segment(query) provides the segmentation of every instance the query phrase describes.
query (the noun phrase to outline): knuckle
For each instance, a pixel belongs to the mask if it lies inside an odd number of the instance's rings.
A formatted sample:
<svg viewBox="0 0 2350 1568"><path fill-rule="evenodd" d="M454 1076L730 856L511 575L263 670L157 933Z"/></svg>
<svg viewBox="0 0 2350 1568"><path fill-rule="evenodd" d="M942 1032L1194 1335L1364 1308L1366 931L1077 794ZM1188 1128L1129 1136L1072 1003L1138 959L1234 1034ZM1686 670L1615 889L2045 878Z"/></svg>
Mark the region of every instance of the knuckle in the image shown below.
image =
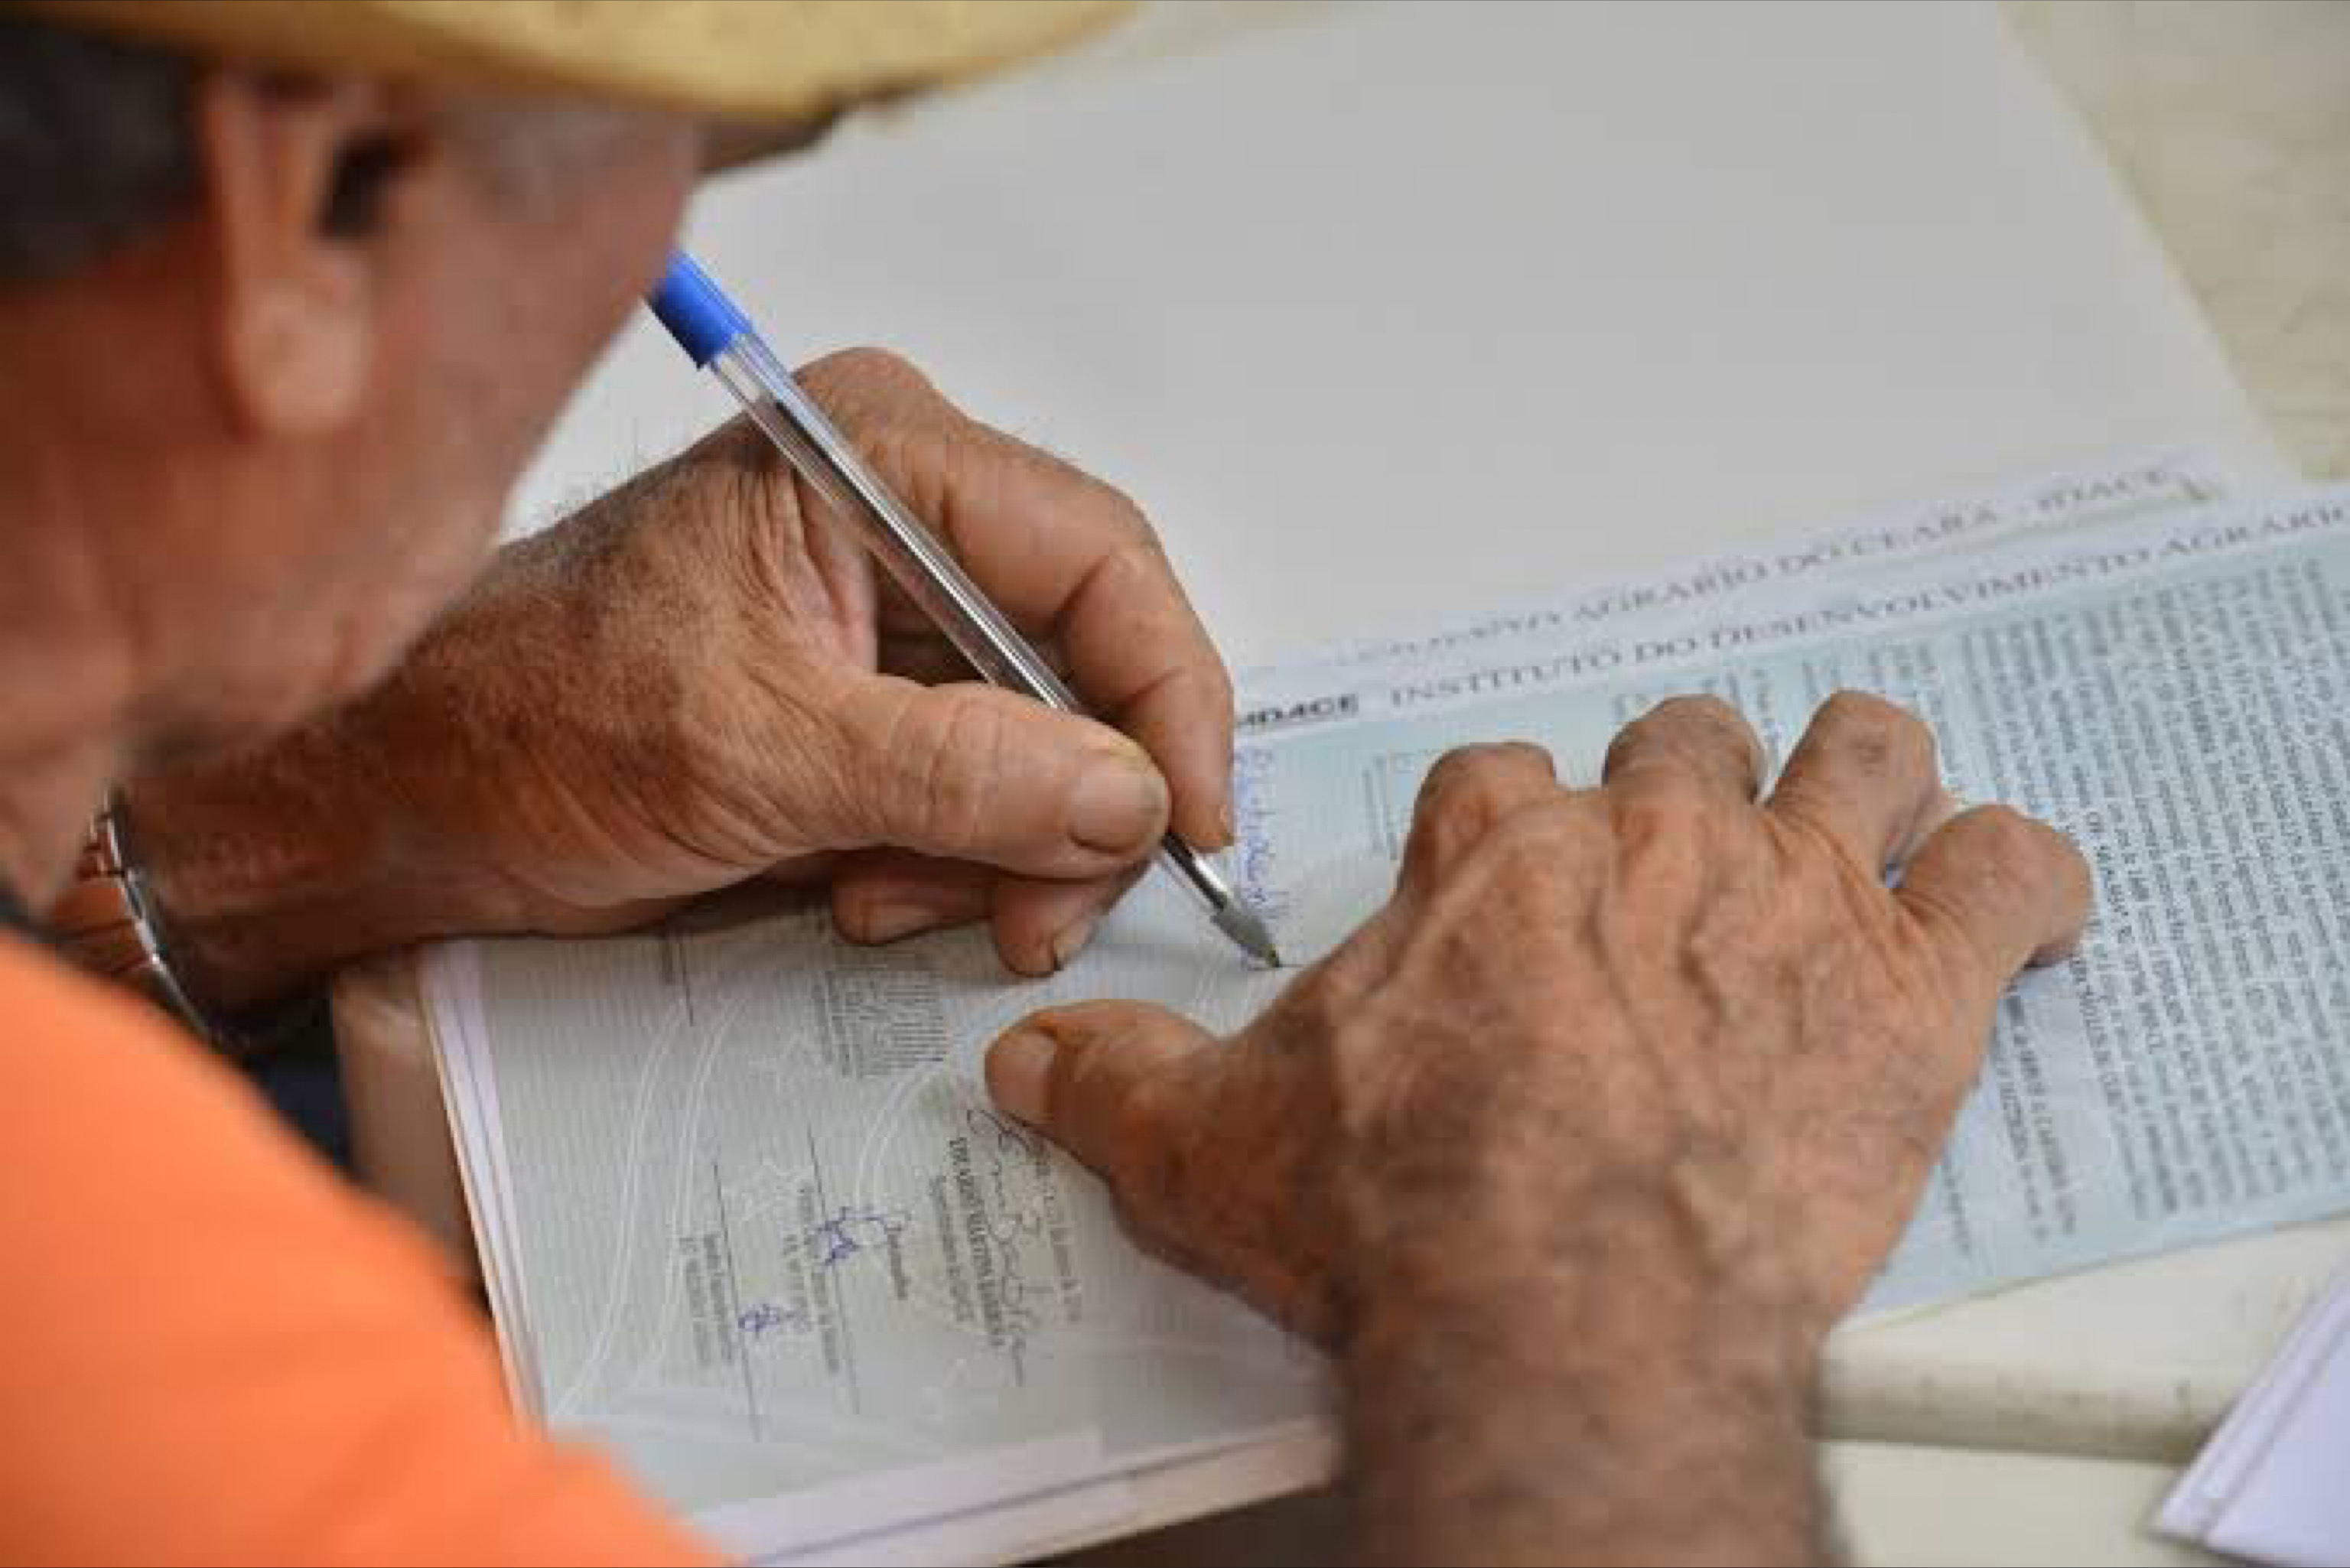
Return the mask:
<svg viewBox="0 0 2350 1568"><path fill-rule="evenodd" d="M1962 896L1945 889L1905 889L1905 898L1915 918L1923 923L1935 950L1945 966L1944 973L1954 978L1963 992L1988 981L1995 982L2006 979L2010 967L2001 952L2001 932L1986 925L1981 912Z"/></svg>
<svg viewBox="0 0 2350 1568"><path fill-rule="evenodd" d="M1453 836L1482 832L1506 813L1509 786L1529 764L1548 765L1548 753L1525 742L1490 742L1461 747L1440 757L1424 780L1419 797L1419 815L1439 831Z"/></svg>
<svg viewBox="0 0 2350 1568"><path fill-rule="evenodd" d="M1444 793L1460 775L1477 767L1487 750L1485 746L1472 744L1453 749L1440 755L1424 777L1421 792L1422 798L1432 801Z"/></svg>
<svg viewBox="0 0 2350 1568"><path fill-rule="evenodd" d="M1117 1076L1112 1053L1102 1049L1102 1037L1081 1013L1072 1011L1042 1013L1031 1020L1030 1025L1055 1041L1055 1053L1046 1085L1047 1121L1059 1137L1076 1142L1083 1150L1099 1129L1099 1107L1117 1097Z"/></svg>
<svg viewBox="0 0 2350 1568"><path fill-rule="evenodd" d="M898 703L876 729L866 729L846 716L838 722L843 742L832 749L839 761L830 771L837 774L831 782L853 819L881 836L889 836L908 810L908 803L920 800L918 757L923 754L910 699Z"/></svg>
<svg viewBox="0 0 2350 1568"><path fill-rule="evenodd" d="M2086 904L2094 893L2094 875L2085 856L2072 839L2051 825L2005 805L1983 807L1988 859L1996 872L2033 896L2053 905Z"/></svg>
<svg viewBox="0 0 2350 1568"><path fill-rule="evenodd" d="M1005 740L1003 718L975 695L951 699L940 709L911 696L889 725L882 740L884 787L871 789L872 781L853 777L842 781L847 790L879 805L883 826L949 845L972 844L989 819L991 783L1001 771Z"/></svg>
<svg viewBox="0 0 2350 1568"><path fill-rule="evenodd" d="M931 382L910 361L891 350L871 346L856 346L828 353L810 364L802 373L803 378L827 391L846 397L868 396L890 398L910 392L928 394L934 390Z"/></svg>
<svg viewBox="0 0 2350 1568"><path fill-rule="evenodd" d="M964 432L974 444L1008 460L1015 469L1050 477L1063 495L1072 500L1086 526L1120 540L1140 558L1134 564L1153 564L1157 574L1172 576L1160 535L1139 503L1127 492L1052 450L977 421L964 421Z"/></svg>
<svg viewBox="0 0 2350 1568"><path fill-rule="evenodd" d="M2089 887L2085 864L2063 835L2029 815L2004 805L1984 805L1968 812L1946 830L1957 834L1933 876L1905 880L1902 895L1954 941L1977 973L2003 979L2060 915L2069 917L2079 912L2066 906L2086 899Z"/></svg>
<svg viewBox="0 0 2350 1568"><path fill-rule="evenodd" d="M1610 742L1607 758L1612 766L1623 753L1642 743L1655 734L1660 726L1669 728L1670 719L1669 711L1674 699L1656 706L1620 728Z"/></svg>
<svg viewBox="0 0 2350 1568"><path fill-rule="evenodd" d="M1760 763L1760 744L1743 714L1728 701L1711 694L1695 694L1669 700L1657 711L1667 722L1693 733L1728 742L1743 753L1751 767Z"/></svg>
<svg viewBox="0 0 2350 1568"><path fill-rule="evenodd" d="M1736 708L1721 697L1708 693L1692 693L1668 698L1657 704L1642 722L1664 721L1707 727L1744 729L1744 721Z"/></svg>
<svg viewBox="0 0 2350 1568"><path fill-rule="evenodd" d="M1186 659L1165 679L1168 689L1181 692L1181 702L1185 711L1197 714L1222 736L1232 735L1237 722L1237 696L1232 679L1220 659L1210 651Z"/></svg>
<svg viewBox="0 0 2350 1568"><path fill-rule="evenodd" d="M869 347L855 347L828 353L797 372L797 379L816 401L877 460L879 455L869 450L899 426L938 426L951 407L926 376L910 361L889 350Z"/></svg>
<svg viewBox="0 0 2350 1568"><path fill-rule="evenodd" d="M1563 852L1583 830L1585 819L1573 802L1565 798L1521 810L1495 826L1485 841L1482 858L1493 876L1505 884L1520 887L1554 882L1576 862L1577 857Z"/></svg>
<svg viewBox="0 0 2350 1568"><path fill-rule="evenodd" d="M1489 743L1487 748L1494 763L1507 763L1540 770L1545 773L1552 771L1555 765L1554 755L1547 748L1534 742L1523 741L1504 741Z"/></svg>
<svg viewBox="0 0 2350 1568"><path fill-rule="evenodd" d="M1084 587L1108 602L1157 607L1176 583L1169 561L1149 539L1131 535L1118 537L1097 559Z"/></svg>
<svg viewBox="0 0 2350 1568"><path fill-rule="evenodd" d="M1667 698L1620 731L1608 749L1604 772L1612 777L1637 754L1648 753L1684 760L1718 757L1726 746L1741 754L1748 772L1759 774L1762 760L1761 743L1739 710L1718 696L1700 693Z"/></svg>
<svg viewBox="0 0 2350 1568"><path fill-rule="evenodd" d="M1679 837L1710 829L1712 820L1722 811L1720 797L1699 778L1678 773L1655 774L1636 790L1611 792L1617 826L1627 838Z"/></svg>
<svg viewBox="0 0 2350 1568"><path fill-rule="evenodd" d="M1846 690L1836 691L1824 703L1815 722L1823 736L1832 740L1872 774L1930 771L1936 767L1938 745L1931 727L1911 711L1872 692Z"/></svg>
<svg viewBox="0 0 2350 1568"><path fill-rule="evenodd" d="M1146 1170L1159 1172L1163 1182L1169 1167L1163 1156L1171 1148L1180 1147L1180 1141L1167 1135L1181 1125L1188 1096L1173 1075L1161 1072L1117 1074L1109 1081L1107 1120L1122 1150L1133 1151L1128 1159L1117 1162L1120 1175L1130 1180ZM1172 1193L1161 1192L1157 1196L1172 1197Z"/></svg>
<svg viewBox="0 0 2350 1568"><path fill-rule="evenodd" d="M2052 828L2006 805L1988 805L1970 812L1970 832L1977 842L1981 862L1988 868L2011 876L2035 869L2049 859L2053 848L2064 842Z"/></svg>
<svg viewBox="0 0 2350 1568"><path fill-rule="evenodd" d="M1820 706L1820 718L1835 724L1857 728L1879 727L1904 715L1907 711L1875 692L1855 688L1841 688L1831 693Z"/></svg>
<svg viewBox="0 0 2350 1568"><path fill-rule="evenodd" d="M1055 1041L1055 1054L1047 1085L1048 1124L1098 1169L1125 1202L1163 1199L1165 1157L1170 1147L1179 1147L1189 1100L1189 1085L1153 1055L1150 1021L1127 1016L1112 1003L1081 1004L1037 1015L1029 1024Z"/></svg>
<svg viewBox="0 0 2350 1568"><path fill-rule="evenodd" d="M764 473L775 467L773 447L748 414L740 414L723 422L660 472L674 473L695 468L715 468L730 473Z"/></svg>
<svg viewBox="0 0 2350 1568"><path fill-rule="evenodd" d="M1057 1085L1082 1085L1091 1082L1097 1064L1098 1046L1111 1033L1101 1003L1079 1003L1041 1010L1029 1015L1019 1027L1039 1033L1051 1040L1054 1046L1053 1075Z"/></svg>
<svg viewBox="0 0 2350 1568"><path fill-rule="evenodd" d="M933 749L924 769L926 795L935 829L945 842L959 845L976 844L989 819L995 782L1003 774L1007 746L1004 721L990 703L972 698L953 701L937 730Z"/></svg>
<svg viewBox="0 0 2350 1568"><path fill-rule="evenodd" d="M1131 539L1163 566L1166 558L1160 535L1140 505L1121 488L1071 466L1050 453L1038 453L1044 459L1086 479L1099 496L1106 514L1114 522L1118 530Z"/></svg>
<svg viewBox="0 0 2350 1568"><path fill-rule="evenodd" d="M1189 723L1204 721L1228 734L1236 722L1236 692L1231 678L1220 660L1210 651L1183 657L1110 715L1120 725L1127 723L1142 700L1161 701L1180 706Z"/></svg>
<svg viewBox="0 0 2350 1568"><path fill-rule="evenodd" d="M1220 658L1209 657L1199 668L1199 679L1202 682L1208 705L1228 730L1235 722L1237 711L1237 694L1232 676Z"/></svg>
<svg viewBox="0 0 2350 1568"><path fill-rule="evenodd" d="M1699 786L1678 780L1660 787L1612 800L1613 869L1616 881L1633 906L1653 909L1681 908L1699 888L1743 877L1752 863L1745 844L1726 824L1727 812L1720 797ZM1779 911L1792 919L1800 911L1783 904Z"/></svg>
<svg viewBox="0 0 2350 1568"><path fill-rule="evenodd" d="M1481 765L1479 747L1471 746L1451 751L1439 757L1423 778L1418 795L1417 813L1424 820L1439 818L1457 810L1467 780Z"/></svg>

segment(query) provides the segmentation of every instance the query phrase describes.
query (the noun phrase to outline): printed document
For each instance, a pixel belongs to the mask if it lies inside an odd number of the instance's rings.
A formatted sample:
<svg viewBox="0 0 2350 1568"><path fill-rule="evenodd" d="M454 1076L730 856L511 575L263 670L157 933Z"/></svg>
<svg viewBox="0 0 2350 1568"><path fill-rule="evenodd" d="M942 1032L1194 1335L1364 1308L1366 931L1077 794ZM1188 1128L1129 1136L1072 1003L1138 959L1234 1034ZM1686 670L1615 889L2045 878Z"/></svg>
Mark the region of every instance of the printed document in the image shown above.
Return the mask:
<svg viewBox="0 0 2350 1568"><path fill-rule="evenodd" d="M1279 727L1346 690L1392 668L1425 675L1438 667L1494 662L1652 618L1701 618L1726 599L1794 589L1820 581L1897 570L2062 529L2130 519L2225 499L2235 487L2212 458L2198 452L2172 452L2035 477L2026 482L1896 510L1690 563L1646 577L1586 587L1560 597L1524 602L1410 632L1344 644L1239 672L1244 731Z"/></svg>
<svg viewBox="0 0 2350 1568"><path fill-rule="evenodd" d="M872 950L845 944L809 909L710 910L655 932L599 942L465 943L437 952L426 973L459 1144L517 1396L556 1429L605 1442L645 1481L743 1552L811 1552L863 1532L930 1525L960 1510L1315 1430L1329 1408L1319 1360L1235 1304L1135 1251L1095 1180L987 1106L978 1071L986 1043L1034 1008L1102 995L1152 999L1227 1031L1256 1013L1285 980L1243 968L1177 893L1152 882L1106 922L1092 951L1052 981L1007 984L983 934L950 933ZM1508 736L1549 745L1569 783L1588 783L1614 730L1667 695L1707 690L1735 701L1782 755L1821 700L1841 686L1877 690L1929 718L1961 794L2015 803L2076 835L2098 870L2100 921L2076 960L2026 978L2006 1000L1984 1077L1867 1311L1908 1305L2350 1208L2350 493L2034 531L1968 551L1752 587L1575 626L1419 659L1409 648L1355 663L1347 711L1253 730L1239 756L1242 840L1232 868L1295 961L1323 955L1387 896L1419 777L1451 745Z"/></svg>

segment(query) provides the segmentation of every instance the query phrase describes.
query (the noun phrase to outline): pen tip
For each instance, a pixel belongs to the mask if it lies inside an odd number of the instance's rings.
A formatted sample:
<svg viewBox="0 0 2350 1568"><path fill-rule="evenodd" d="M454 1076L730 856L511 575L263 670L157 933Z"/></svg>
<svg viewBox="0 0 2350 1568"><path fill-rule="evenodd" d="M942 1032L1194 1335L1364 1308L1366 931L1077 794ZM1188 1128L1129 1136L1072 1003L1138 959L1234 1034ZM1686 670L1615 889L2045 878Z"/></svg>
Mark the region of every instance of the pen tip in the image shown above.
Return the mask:
<svg viewBox="0 0 2350 1568"><path fill-rule="evenodd" d="M1283 961L1264 924L1247 906L1235 900L1217 912L1214 922L1226 935L1253 958L1267 968L1283 968Z"/></svg>

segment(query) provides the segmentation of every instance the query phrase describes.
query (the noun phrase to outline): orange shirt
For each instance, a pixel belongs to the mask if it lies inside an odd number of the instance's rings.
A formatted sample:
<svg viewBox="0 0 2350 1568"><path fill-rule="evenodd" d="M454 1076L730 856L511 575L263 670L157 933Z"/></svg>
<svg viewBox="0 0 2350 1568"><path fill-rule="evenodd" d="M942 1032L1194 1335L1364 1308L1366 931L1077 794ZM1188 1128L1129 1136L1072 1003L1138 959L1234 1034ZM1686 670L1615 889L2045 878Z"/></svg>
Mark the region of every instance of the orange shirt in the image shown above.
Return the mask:
<svg viewBox="0 0 2350 1568"><path fill-rule="evenodd" d="M702 1561L708 1552L624 1485L599 1459L521 1429L511 1415L487 1329L425 1241L314 1160L241 1081L140 1003L79 978L30 944L0 934L0 1562L641 1563Z"/></svg>

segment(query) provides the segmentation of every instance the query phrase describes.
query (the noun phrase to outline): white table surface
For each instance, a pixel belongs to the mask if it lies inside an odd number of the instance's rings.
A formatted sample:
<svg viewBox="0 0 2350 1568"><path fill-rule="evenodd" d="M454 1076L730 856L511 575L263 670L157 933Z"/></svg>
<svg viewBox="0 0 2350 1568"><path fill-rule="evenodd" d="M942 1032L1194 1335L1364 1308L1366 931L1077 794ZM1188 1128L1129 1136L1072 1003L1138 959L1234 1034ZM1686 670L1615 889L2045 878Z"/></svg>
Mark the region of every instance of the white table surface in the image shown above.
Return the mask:
<svg viewBox="0 0 2350 1568"><path fill-rule="evenodd" d="M2181 4L2169 0L2009 0L2004 7L2018 33L2080 109L2202 306L2254 404L2292 457L2313 478L2350 478L2350 5L2294 0L2233 0L2227 4Z"/></svg>

